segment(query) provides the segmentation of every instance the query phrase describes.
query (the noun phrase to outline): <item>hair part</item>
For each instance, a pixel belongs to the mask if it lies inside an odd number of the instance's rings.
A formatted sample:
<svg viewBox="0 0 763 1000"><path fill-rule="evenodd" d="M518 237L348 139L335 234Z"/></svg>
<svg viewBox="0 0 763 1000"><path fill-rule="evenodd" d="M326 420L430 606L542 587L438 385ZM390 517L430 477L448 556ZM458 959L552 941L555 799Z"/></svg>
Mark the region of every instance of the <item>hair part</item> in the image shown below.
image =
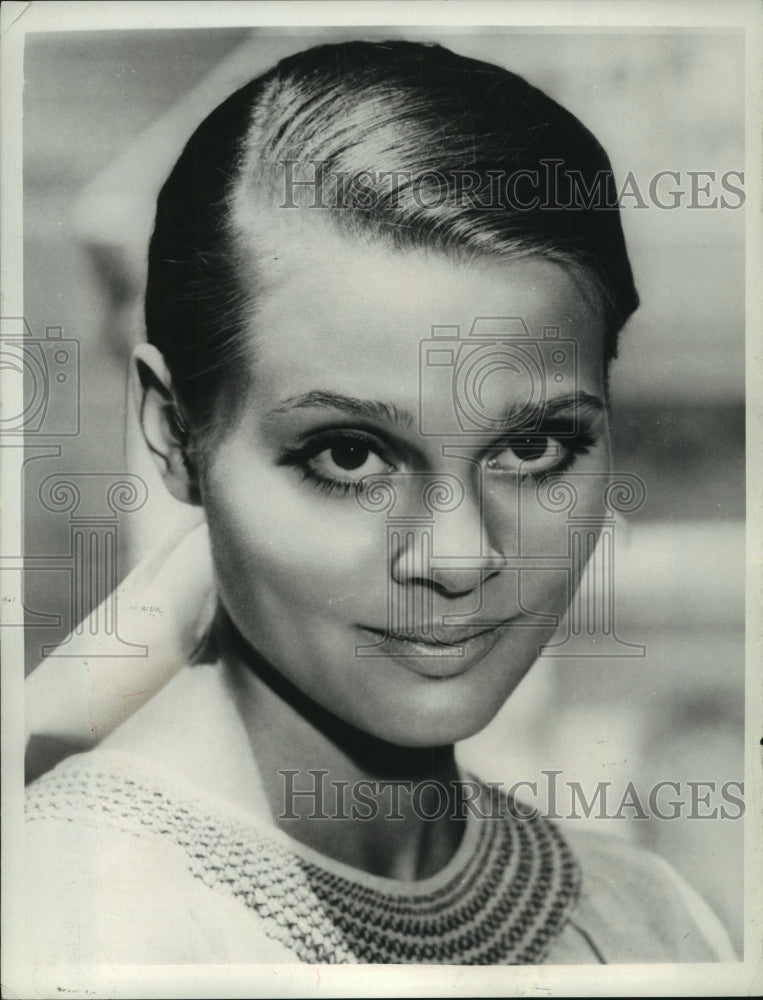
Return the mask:
<svg viewBox="0 0 763 1000"><path fill-rule="evenodd" d="M242 359L251 348L249 329L263 285L257 274L257 236L274 212L315 214L353 242L385 244L393 252L420 249L459 259L537 257L560 264L580 279L600 306L605 332L604 363L616 355L618 334L638 303L617 206L579 205L572 199L571 178L577 176L588 189L603 180L607 192L615 188L611 165L601 145L576 117L522 78L500 67L454 54L441 46L398 41L382 43L356 42L324 45L293 55L228 98L196 129L158 197L155 229L150 243L146 305L146 336L165 356L177 397L195 442L209 441L232 421L245 392ZM548 161L565 165L553 174L553 188L535 209L479 207L492 176L535 170ZM341 201L324 198L326 178L357 177L362 171L368 183L343 188ZM298 203L285 200L285 169L300 183L321 174L312 194L302 185ZM422 198L424 176L447 179L436 201ZM470 204L465 204L457 179L470 174L478 180ZM320 198L316 208L305 202L307 195Z"/></svg>

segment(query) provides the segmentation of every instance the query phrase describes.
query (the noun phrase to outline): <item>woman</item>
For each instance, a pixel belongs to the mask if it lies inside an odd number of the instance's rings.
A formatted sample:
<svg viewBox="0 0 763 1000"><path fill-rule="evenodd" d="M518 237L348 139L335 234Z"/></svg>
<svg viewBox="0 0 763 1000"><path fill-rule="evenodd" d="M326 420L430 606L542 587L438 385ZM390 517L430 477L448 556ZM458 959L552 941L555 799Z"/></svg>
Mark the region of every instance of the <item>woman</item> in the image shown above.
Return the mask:
<svg viewBox="0 0 763 1000"><path fill-rule="evenodd" d="M459 772L453 744L484 728L527 673L573 598L589 549L569 561L569 496L590 544L606 518L609 448L607 371L621 328L638 304L605 152L576 118L518 76L433 46L397 42L325 45L289 58L229 98L195 132L159 196L146 295L147 342L135 352L143 433L169 490L179 501L202 508L208 530L217 606L205 648L193 656L190 635L204 630L203 529L177 551L199 553L194 596L178 614L187 638L152 654L152 691L175 670L182 647L193 662L91 752L68 760L29 789L29 897L35 900L34 946L41 962L404 962L498 964L721 960L734 958L713 916L661 861L588 833L567 838L518 801Z"/></svg>

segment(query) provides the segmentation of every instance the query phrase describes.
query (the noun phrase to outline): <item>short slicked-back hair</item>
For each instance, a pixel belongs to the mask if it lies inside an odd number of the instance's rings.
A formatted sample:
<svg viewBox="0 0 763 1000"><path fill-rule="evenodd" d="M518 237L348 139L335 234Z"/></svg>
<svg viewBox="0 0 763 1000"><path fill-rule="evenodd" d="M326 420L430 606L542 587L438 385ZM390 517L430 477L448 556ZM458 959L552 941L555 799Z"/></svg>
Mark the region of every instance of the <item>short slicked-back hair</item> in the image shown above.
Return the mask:
<svg viewBox="0 0 763 1000"><path fill-rule="evenodd" d="M576 117L522 78L502 68L455 54L441 46L396 41L383 43L355 42L319 46L291 56L232 95L207 117L192 136L159 195L155 227L150 247L146 307L147 336L165 356L183 410L196 432L213 430L228 419L219 409L224 386L227 416L233 411L231 381L244 378L241 362L258 284L251 276L251 238L246 222L275 210L309 212L359 244L378 241L395 251L418 248L468 260L478 257L537 257L557 262L583 278L597 301L605 327L604 361L615 356L618 333L638 303L616 201L611 166L601 145Z"/></svg>

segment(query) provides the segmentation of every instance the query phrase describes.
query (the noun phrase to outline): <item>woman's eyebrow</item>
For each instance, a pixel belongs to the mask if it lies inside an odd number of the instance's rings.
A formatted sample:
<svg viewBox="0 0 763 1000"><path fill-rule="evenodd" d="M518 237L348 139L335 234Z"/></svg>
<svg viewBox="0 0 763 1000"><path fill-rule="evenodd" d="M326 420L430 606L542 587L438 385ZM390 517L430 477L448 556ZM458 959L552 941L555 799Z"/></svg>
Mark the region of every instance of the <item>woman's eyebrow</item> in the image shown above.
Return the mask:
<svg viewBox="0 0 763 1000"><path fill-rule="evenodd" d="M593 411L598 414L605 411L607 407L603 399L590 393L581 390L562 396L542 396L538 400L510 403L500 416L491 417L485 414L484 432L527 432L532 428L539 430L560 413L582 410ZM474 435L476 429L469 432Z"/></svg>
<svg viewBox="0 0 763 1000"><path fill-rule="evenodd" d="M391 424L408 430L415 421L411 413L392 404L376 400L368 400L326 390L312 390L306 393L283 400L279 405L268 412L267 419L301 409L316 409L337 410L354 416ZM582 390L573 393L540 401L530 406L510 405L502 422L510 425L520 411L524 419L548 419L560 412L570 409L588 408L600 412L606 409L604 399Z"/></svg>
<svg viewBox="0 0 763 1000"><path fill-rule="evenodd" d="M400 409L393 404L375 400L367 400L325 390L313 390L306 393L283 400L279 405L268 412L267 418L285 414L294 410L310 408L338 410L354 416L392 424L406 429L411 427L415 420L409 412Z"/></svg>
<svg viewBox="0 0 763 1000"><path fill-rule="evenodd" d="M558 397L551 397L539 403L537 409L547 417L551 417L559 412L569 409L587 408L602 412L607 408L603 399L585 391L579 390L571 394Z"/></svg>
<svg viewBox="0 0 763 1000"><path fill-rule="evenodd" d="M585 391L580 390L561 396L552 396L528 403L511 403L501 418L493 423L491 429L522 430L531 427L538 428L559 414L570 411L586 410L593 411L598 414L606 410L606 404L603 399Z"/></svg>

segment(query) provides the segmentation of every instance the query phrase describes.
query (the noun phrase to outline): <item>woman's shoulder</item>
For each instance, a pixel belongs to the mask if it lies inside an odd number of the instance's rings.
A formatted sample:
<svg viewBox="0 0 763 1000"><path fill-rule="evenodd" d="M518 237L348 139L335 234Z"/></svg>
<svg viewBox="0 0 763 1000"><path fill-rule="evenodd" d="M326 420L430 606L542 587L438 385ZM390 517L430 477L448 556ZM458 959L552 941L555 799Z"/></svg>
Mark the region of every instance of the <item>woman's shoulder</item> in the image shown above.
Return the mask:
<svg viewBox="0 0 763 1000"><path fill-rule="evenodd" d="M221 662L189 665L181 669L164 688L107 737L92 752L94 761L105 761L120 756L129 762L130 770L166 785L177 786L194 797L237 804L255 815L266 811L259 775L253 759L251 747L241 716L232 679Z"/></svg>
<svg viewBox="0 0 763 1000"><path fill-rule="evenodd" d="M25 810L28 951L37 966L78 968L98 964L294 961L293 954L262 931L261 922L228 893L209 891L225 877L229 858L215 848L230 819L229 810L247 779L233 763L246 758L237 718L218 665L185 667L151 700L93 750L69 757L27 786Z"/></svg>
<svg viewBox="0 0 763 1000"><path fill-rule="evenodd" d="M209 802L210 811L201 816L182 784L166 783L160 769L151 775L140 758L121 750L99 748L69 758L28 787L26 795L26 889L28 950L37 966L77 968L102 964L294 961L294 955L264 932L252 913L224 893L209 891L210 879L191 865L190 858L205 856L207 864L224 870L226 858L215 854L214 840L225 820Z"/></svg>
<svg viewBox="0 0 763 1000"><path fill-rule="evenodd" d="M710 908L663 858L616 835L572 828L566 823L561 829L581 869L581 886L577 907L570 920L566 944L576 937L586 943L599 960L609 963L733 961L737 959L726 932Z"/></svg>
<svg viewBox="0 0 763 1000"><path fill-rule="evenodd" d="M146 820L175 809L179 799L225 796L233 772L230 766L241 736L235 725L237 718L227 701L220 670L215 664L182 669L158 694L93 749L70 756L26 787L26 815L28 823L63 821L75 828L101 827L146 836L154 825Z"/></svg>

